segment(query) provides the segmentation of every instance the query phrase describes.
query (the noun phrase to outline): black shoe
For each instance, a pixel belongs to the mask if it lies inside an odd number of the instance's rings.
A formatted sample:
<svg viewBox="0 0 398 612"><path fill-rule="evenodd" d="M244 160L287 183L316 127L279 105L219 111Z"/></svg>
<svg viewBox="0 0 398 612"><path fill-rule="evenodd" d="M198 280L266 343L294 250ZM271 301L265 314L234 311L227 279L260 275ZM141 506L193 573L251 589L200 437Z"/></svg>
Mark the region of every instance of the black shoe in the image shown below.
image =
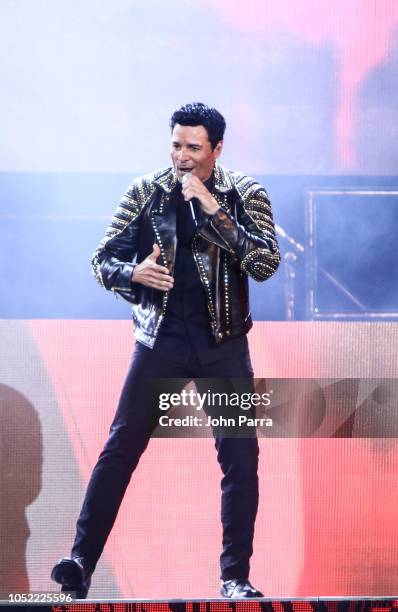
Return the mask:
<svg viewBox="0 0 398 612"><path fill-rule="evenodd" d="M252 586L248 580L231 579L222 582L221 591L220 591L222 596L228 598L236 599L247 598L258 598L263 597L263 594Z"/></svg>
<svg viewBox="0 0 398 612"><path fill-rule="evenodd" d="M75 599L86 599L91 582L92 571L86 560L82 557L74 557L70 558L64 558L60 559L51 572L51 579L62 585L61 592L76 592Z"/></svg>

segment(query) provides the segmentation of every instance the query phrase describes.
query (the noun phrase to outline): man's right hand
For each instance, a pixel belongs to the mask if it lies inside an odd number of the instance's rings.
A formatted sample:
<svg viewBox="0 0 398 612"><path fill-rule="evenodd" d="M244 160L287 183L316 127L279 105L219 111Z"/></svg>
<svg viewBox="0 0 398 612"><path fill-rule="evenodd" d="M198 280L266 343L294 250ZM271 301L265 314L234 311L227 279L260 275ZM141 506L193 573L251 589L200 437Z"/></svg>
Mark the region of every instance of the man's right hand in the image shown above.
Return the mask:
<svg viewBox="0 0 398 612"><path fill-rule="evenodd" d="M156 261L160 254L160 249L156 242L153 246L153 250L151 254L139 264L134 269L132 276L132 282L139 283L143 285L164 291L168 291L174 286L174 280L167 268L157 264Z"/></svg>

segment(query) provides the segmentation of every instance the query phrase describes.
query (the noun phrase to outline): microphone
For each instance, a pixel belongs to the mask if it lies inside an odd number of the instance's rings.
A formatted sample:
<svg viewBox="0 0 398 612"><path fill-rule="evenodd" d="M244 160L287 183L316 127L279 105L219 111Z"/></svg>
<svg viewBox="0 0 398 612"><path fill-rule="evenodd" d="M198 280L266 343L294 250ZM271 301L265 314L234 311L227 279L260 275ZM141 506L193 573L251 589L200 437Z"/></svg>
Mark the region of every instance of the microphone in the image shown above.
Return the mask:
<svg viewBox="0 0 398 612"><path fill-rule="evenodd" d="M188 201L191 213L192 218L196 228L198 225L198 224L195 213L194 207L194 203L198 204L199 202L197 198L193 198ZM182 182L182 180L178 178L179 182ZM186 174L191 174L190 172Z"/></svg>
<svg viewBox="0 0 398 612"><path fill-rule="evenodd" d="M194 202L198 202L197 198L192 198L189 202L190 209L193 220L196 227L198 226L198 223L196 219L194 207Z"/></svg>

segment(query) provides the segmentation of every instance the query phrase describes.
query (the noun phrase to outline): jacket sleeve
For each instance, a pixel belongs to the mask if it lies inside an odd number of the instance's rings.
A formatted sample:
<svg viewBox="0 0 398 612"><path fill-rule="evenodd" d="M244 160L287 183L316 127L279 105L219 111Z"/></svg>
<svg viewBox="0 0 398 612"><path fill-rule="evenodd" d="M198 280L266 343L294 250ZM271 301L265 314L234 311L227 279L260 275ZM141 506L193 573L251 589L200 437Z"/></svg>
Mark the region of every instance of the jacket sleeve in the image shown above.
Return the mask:
<svg viewBox="0 0 398 612"><path fill-rule="evenodd" d="M276 238L270 201L264 188L251 178L241 175L236 181L235 186L240 197L240 201L237 207L237 214L236 218L223 208L218 209L216 213L209 218L208 227L202 226L201 233L209 239L212 232L217 233L217 239L213 241L231 253L238 259L242 271L257 281L264 281L274 274L280 262L280 254Z"/></svg>
<svg viewBox="0 0 398 612"><path fill-rule="evenodd" d="M142 183L138 179L128 187L117 208L103 238L94 253L91 260L93 274L102 287L120 294L124 298L131 302L135 302L134 285L131 281L137 255L138 243L138 234L140 227L143 207L146 199Z"/></svg>

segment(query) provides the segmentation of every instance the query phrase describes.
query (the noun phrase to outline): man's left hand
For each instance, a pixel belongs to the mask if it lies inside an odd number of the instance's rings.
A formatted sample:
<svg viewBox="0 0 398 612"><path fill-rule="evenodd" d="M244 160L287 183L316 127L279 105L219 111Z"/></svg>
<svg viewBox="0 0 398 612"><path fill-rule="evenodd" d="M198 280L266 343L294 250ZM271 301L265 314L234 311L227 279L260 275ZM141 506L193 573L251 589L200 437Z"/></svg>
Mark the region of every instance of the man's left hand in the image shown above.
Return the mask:
<svg viewBox="0 0 398 612"><path fill-rule="evenodd" d="M190 173L186 173L182 178L182 193L185 201L188 202L194 198L197 198L204 213L211 215L215 214L220 207L214 197L199 178Z"/></svg>

